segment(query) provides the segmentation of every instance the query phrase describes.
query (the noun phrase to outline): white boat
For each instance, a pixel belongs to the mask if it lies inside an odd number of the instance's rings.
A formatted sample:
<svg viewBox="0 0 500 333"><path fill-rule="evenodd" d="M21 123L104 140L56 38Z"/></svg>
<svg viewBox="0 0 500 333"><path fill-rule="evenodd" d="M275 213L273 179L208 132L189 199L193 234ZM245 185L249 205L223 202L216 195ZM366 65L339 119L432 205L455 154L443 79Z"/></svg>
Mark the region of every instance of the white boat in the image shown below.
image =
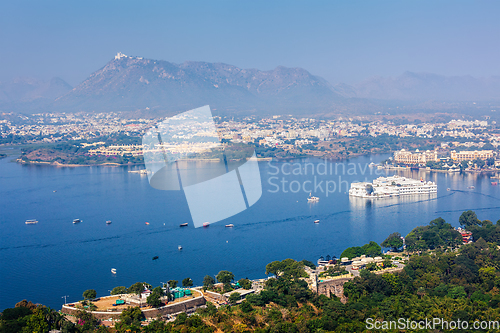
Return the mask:
<svg viewBox="0 0 500 333"><path fill-rule="evenodd" d="M37 224L38 222L38 221L34 219L29 219L31 220L27 220L26 219L25 224Z"/></svg>
<svg viewBox="0 0 500 333"><path fill-rule="evenodd" d="M307 199L308 202L315 202L319 201L319 198L311 195L311 192L309 196Z"/></svg>
<svg viewBox="0 0 500 333"><path fill-rule="evenodd" d="M181 249L182 251L182 246L180 244L178 247L179 252Z"/></svg>
<svg viewBox="0 0 500 333"><path fill-rule="evenodd" d="M225 227L230 228L234 227L234 225L232 224L228 224L226 225L225 226Z"/></svg>
<svg viewBox="0 0 500 333"><path fill-rule="evenodd" d="M111 270L112 274L116 274L116 272L117 272L115 268L112 268Z"/></svg>
<svg viewBox="0 0 500 333"><path fill-rule="evenodd" d="M203 227L207 227L211 224L208 222L204 222L203 225Z"/></svg>
<svg viewBox="0 0 500 333"><path fill-rule="evenodd" d="M80 219L74 219L73 222L73 224L76 224L82 222Z"/></svg>
<svg viewBox="0 0 500 333"><path fill-rule="evenodd" d="M105 224L111 224L113 222L109 220L105 222L107 223Z"/></svg>
<svg viewBox="0 0 500 333"><path fill-rule="evenodd" d="M314 223L319 223L321 221L319 220L315 220Z"/></svg>

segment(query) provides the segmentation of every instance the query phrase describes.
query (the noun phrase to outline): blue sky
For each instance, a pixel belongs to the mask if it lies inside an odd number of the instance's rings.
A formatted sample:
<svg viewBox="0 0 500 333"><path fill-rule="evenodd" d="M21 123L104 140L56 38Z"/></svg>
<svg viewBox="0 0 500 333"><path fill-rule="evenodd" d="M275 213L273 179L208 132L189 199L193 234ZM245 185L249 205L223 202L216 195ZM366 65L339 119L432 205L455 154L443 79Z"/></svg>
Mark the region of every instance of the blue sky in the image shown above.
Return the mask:
<svg viewBox="0 0 500 333"><path fill-rule="evenodd" d="M279 65L290 67L301 67L334 83L343 82L351 84L375 75L386 76L399 75L405 71L428 72L446 75L464 75L483 76L500 75L500 19L500 1L269 1L22 1L0 1L0 80L8 80L15 77L33 77L44 79L59 76L74 86L111 59L118 52L179 63L188 60L229 63L243 68L271 69Z"/></svg>

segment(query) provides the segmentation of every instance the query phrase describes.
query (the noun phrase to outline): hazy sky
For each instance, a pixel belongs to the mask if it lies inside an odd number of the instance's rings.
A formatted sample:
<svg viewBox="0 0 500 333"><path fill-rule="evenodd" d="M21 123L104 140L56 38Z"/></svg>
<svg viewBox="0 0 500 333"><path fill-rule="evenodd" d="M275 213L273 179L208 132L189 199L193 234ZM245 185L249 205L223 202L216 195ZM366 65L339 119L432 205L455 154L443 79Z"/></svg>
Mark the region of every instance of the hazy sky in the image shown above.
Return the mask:
<svg viewBox="0 0 500 333"><path fill-rule="evenodd" d="M102 67L118 52L179 63L188 60L229 63L243 68L271 69L279 65L290 67L302 67L335 83L342 82L353 83L374 75L389 76L398 75L406 71L429 72L447 75L466 75L481 76L500 75L500 1L494 1L291 1L127 1L33 1L0 1L0 80L8 80L15 77L36 77L44 80L58 75L72 85L76 85L94 71Z"/></svg>

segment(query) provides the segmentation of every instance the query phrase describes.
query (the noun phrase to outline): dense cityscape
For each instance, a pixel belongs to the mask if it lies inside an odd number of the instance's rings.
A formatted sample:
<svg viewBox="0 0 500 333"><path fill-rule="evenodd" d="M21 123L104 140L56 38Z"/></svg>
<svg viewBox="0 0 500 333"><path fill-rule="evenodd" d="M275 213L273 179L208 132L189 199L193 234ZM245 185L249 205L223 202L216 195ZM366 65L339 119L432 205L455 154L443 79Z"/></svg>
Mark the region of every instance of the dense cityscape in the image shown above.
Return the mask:
<svg viewBox="0 0 500 333"><path fill-rule="evenodd" d="M450 120L446 122L423 122L417 119L409 123L400 118L391 120L371 119L366 117L342 118L327 120L286 116L274 116L267 118L246 117L239 120L216 117L218 135L222 143L240 143L256 146L257 157L292 158L310 156L323 158L340 159L371 153L399 152L391 163L431 167L435 169L457 169L462 161L484 160L478 167L495 167L496 150L500 142L500 132L495 121L479 120ZM39 114L30 116L3 114L0 123L0 141L3 145L21 145L25 152L21 161L65 164L140 163L142 152L141 137L148 129L160 123L163 119L125 119L118 113L102 114ZM80 158L69 163L64 154L69 149ZM475 156L462 156L465 152L478 150L486 152ZM477 166L477 162L473 165L462 165L465 168Z"/></svg>

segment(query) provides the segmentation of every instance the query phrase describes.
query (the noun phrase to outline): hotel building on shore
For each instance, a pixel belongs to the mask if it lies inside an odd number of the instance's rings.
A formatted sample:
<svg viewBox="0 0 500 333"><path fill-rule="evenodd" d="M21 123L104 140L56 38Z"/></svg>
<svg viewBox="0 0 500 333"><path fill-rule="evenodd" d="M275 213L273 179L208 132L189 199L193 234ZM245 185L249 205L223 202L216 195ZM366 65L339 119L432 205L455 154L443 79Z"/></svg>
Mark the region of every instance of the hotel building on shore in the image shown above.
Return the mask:
<svg viewBox="0 0 500 333"><path fill-rule="evenodd" d="M420 152L418 149L413 153L404 149L394 153L394 159L396 163L404 164L409 165L425 165L428 161L437 162L439 161L438 156L436 151L432 151L428 150L424 152Z"/></svg>
<svg viewBox="0 0 500 333"><path fill-rule="evenodd" d="M457 162L466 161L471 161L479 159L482 160L486 160L494 157L494 154L492 150L470 151L463 151L457 152L454 150L452 151L451 152L451 159L454 161L459 161Z"/></svg>

